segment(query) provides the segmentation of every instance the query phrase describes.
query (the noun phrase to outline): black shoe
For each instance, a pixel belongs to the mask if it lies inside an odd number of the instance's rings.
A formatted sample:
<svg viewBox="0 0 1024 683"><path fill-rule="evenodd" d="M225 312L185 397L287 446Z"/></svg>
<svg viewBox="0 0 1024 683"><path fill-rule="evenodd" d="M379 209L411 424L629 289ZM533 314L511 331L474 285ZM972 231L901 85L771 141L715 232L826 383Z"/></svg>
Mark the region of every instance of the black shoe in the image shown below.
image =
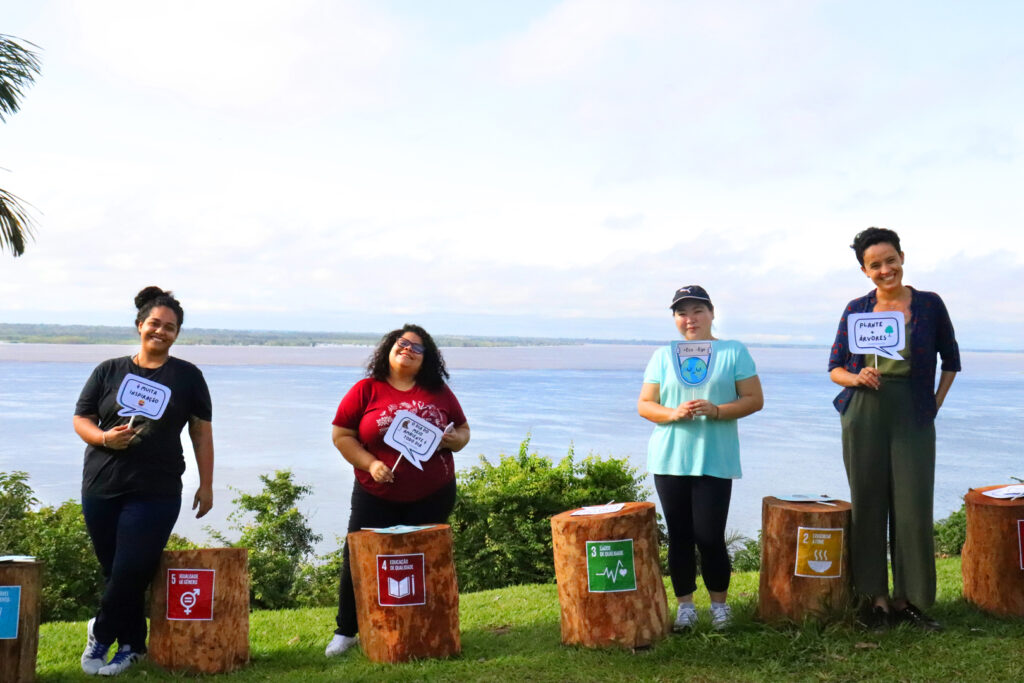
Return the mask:
<svg viewBox="0 0 1024 683"><path fill-rule="evenodd" d="M891 614L891 618L894 625L904 623L924 630L936 632L943 630L943 626L938 622L927 615L915 606L908 602L904 608L898 610L894 610Z"/></svg>
<svg viewBox="0 0 1024 683"><path fill-rule="evenodd" d="M887 629L890 624L890 614L881 606L875 605L865 607L862 611L859 617L859 621L865 629L875 632L881 632Z"/></svg>

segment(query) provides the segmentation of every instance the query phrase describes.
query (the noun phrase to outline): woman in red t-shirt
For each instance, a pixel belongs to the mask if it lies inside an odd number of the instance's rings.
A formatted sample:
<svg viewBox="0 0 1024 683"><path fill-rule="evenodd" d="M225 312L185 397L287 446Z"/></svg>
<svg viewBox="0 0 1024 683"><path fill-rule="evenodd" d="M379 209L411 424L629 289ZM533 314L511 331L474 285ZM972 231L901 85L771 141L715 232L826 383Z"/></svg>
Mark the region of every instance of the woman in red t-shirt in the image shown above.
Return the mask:
<svg viewBox="0 0 1024 683"><path fill-rule="evenodd" d="M455 503L455 473L453 453L465 447L470 438L470 428L459 403L444 381L449 377L442 355L430 335L420 326L408 324L383 336L367 367L367 377L354 385L341 401L333 422L332 439L335 446L355 470L348 532L368 527L385 527L401 524L445 523ZM437 451L418 468L407 462L399 468L400 453L385 443L384 438L397 412L402 410L409 411L445 431ZM355 644L358 630L348 548L346 543L340 581L337 629L325 652L328 657L340 654Z"/></svg>

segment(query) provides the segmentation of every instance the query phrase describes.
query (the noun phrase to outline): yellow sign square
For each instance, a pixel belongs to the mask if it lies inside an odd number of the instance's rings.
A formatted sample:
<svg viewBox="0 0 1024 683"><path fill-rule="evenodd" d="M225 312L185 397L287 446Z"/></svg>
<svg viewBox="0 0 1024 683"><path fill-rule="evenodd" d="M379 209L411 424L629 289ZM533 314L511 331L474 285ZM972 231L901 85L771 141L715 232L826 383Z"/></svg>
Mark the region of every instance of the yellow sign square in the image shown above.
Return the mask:
<svg viewBox="0 0 1024 683"><path fill-rule="evenodd" d="M842 576L843 528L819 528L797 527L797 547L795 569L795 576L818 578L837 578Z"/></svg>

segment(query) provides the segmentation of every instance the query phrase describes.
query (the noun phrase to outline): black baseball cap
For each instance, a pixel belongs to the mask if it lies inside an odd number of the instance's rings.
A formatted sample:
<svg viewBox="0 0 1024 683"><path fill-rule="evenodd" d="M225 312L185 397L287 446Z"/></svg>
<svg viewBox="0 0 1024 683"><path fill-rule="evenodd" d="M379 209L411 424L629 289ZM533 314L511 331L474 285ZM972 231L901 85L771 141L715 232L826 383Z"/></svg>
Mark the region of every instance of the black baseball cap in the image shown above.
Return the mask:
<svg viewBox="0 0 1024 683"><path fill-rule="evenodd" d="M698 285L690 285L679 288L675 292L672 301L670 305L670 309L674 309L679 302L688 299L692 299L706 302L710 307L712 304L711 299L704 288Z"/></svg>

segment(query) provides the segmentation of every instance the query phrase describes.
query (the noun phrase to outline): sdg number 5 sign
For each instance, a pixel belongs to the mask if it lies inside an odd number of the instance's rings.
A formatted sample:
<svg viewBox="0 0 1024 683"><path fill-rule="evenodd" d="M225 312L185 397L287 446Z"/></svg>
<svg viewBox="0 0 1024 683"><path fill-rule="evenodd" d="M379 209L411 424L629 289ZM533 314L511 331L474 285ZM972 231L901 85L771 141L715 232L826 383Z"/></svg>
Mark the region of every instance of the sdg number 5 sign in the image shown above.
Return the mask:
<svg viewBox="0 0 1024 683"><path fill-rule="evenodd" d="M213 619L213 604L215 577L215 569L168 569L167 582L167 620L186 620L209 621Z"/></svg>

